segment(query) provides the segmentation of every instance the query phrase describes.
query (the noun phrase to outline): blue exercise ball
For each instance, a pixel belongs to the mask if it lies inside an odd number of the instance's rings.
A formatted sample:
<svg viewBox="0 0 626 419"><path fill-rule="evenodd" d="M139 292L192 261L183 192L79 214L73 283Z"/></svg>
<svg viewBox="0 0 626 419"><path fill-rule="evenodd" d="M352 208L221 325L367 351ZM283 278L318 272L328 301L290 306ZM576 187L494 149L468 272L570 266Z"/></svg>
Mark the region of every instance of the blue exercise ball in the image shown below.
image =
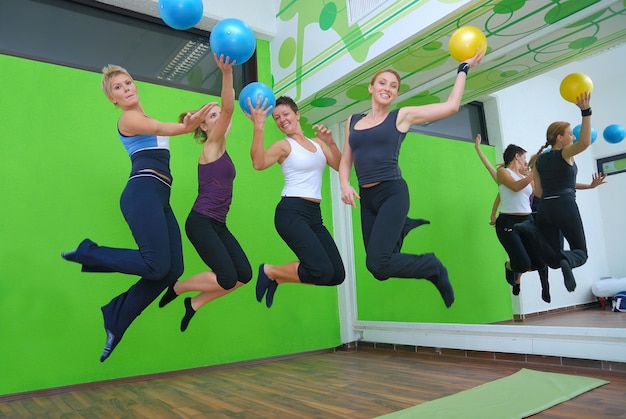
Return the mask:
<svg viewBox="0 0 626 419"><path fill-rule="evenodd" d="M169 26L177 30L185 30L194 27L201 19L203 15L203 4L202 0L159 0L158 5L159 13L163 21Z"/></svg>
<svg viewBox="0 0 626 419"><path fill-rule="evenodd" d="M611 124L604 129L603 134L604 139L611 144L615 144L621 142L626 136L626 128L619 124Z"/></svg>
<svg viewBox="0 0 626 419"><path fill-rule="evenodd" d="M241 91L239 97L239 103L242 110L247 113L251 113L251 109L248 105L248 97L255 108L258 100L261 107L264 102L267 98L267 106L272 106L268 109L268 113L272 111L276 104L275 96L272 90L266 85L260 82L253 82L246 85Z"/></svg>
<svg viewBox="0 0 626 419"><path fill-rule="evenodd" d="M575 138L574 143L575 143L579 140L579 136L581 128L581 127L580 123L579 125L575 126L572 131ZM597 130L593 127L591 127L591 143L592 145L595 141L597 137Z"/></svg>
<svg viewBox="0 0 626 419"><path fill-rule="evenodd" d="M238 65L243 64L251 58L256 48L256 39L254 34L250 27L244 22L238 19L232 18L222 20L216 24L211 33L209 38L211 50L219 57L222 55L229 57L231 62L234 61Z"/></svg>

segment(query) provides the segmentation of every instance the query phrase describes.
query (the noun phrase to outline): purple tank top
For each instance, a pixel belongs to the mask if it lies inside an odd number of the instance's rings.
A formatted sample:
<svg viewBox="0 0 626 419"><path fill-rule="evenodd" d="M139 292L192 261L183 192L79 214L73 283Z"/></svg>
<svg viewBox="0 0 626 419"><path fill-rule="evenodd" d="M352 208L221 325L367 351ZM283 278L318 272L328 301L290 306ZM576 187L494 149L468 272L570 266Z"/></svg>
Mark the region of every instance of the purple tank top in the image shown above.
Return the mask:
<svg viewBox="0 0 626 419"><path fill-rule="evenodd" d="M198 196L192 208L194 211L224 223L232 201L233 182L236 174L234 164L226 151L219 159L207 164L198 164Z"/></svg>

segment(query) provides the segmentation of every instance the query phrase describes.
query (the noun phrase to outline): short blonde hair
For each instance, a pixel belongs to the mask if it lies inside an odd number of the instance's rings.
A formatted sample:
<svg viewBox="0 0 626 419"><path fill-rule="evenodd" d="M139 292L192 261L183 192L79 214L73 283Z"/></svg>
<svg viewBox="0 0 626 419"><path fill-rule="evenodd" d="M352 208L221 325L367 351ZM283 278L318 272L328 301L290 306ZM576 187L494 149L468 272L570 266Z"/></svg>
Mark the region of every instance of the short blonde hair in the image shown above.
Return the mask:
<svg viewBox="0 0 626 419"><path fill-rule="evenodd" d="M101 86L103 91L107 98L112 99L111 88L110 83L112 78L119 74L123 74L126 75L133 80L131 75L129 74L127 70L120 66L111 64L105 66L102 70L102 75Z"/></svg>

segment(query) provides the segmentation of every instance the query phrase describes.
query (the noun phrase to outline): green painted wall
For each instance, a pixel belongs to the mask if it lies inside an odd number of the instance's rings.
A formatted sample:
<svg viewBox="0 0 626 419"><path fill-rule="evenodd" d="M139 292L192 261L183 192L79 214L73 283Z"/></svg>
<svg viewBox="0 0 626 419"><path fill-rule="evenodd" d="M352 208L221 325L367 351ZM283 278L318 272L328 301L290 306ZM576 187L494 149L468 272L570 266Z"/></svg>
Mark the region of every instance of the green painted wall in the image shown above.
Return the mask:
<svg viewBox="0 0 626 419"><path fill-rule="evenodd" d="M0 333L2 337L0 395L39 389L275 356L338 346L340 342L336 289L293 285L280 286L271 310L256 301L254 288L257 266L263 262L281 264L295 258L273 229L273 214L283 184L279 166L260 173L253 170L249 155L252 124L237 107L227 146L237 168L233 203L228 223L250 258L255 274L251 284L200 309L185 334L178 329L184 311L182 297L161 310L153 303L128 330L120 345L105 363L98 362L105 339L100 307L132 285L137 278L120 274L81 274L79 265L62 260L59 252L73 248L86 236L106 246L134 247L134 242L120 212L118 201L130 168L130 161L116 135L116 123L119 113L100 91L100 74L0 55L0 115L0 165L3 175L0 212L2 239L0 243ZM171 139L173 184L172 205L182 227L196 194L196 166L200 147L189 134ZM196 108L215 97L137 82L146 113L158 119L173 121L181 111ZM186 267L183 279L206 269L188 240L183 236ZM272 121L268 119L267 144L282 137ZM327 194L322 215L330 222L330 201ZM267 62L267 56L260 56L259 63Z"/></svg>
<svg viewBox="0 0 626 419"><path fill-rule="evenodd" d="M0 80L3 87L0 102L0 163L3 168L0 255L0 310L2 343L0 395L88 382L248 360L340 346L337 294L334 288L285 285L278 290L274 306L270 310L255 301L253 283L202 308L184 334L178 330L183 311L182 298L160 310L154 303L135 321L112 356L104 364L98 361L105 340L100 307L132 285L136 278L118 274L82 274L78 265L63 261L59 255L87 236L103 245L133 247L133 240L120 212L118 201L130 168L129 160L116 136L115 126L119 113L101 93L99 74L0 55ZM487 222L495 187L476 157L471 144L410 134L404 144L400 162L413 194L410 215L430 219L433 225L421 227L408 237L403 249L416 252L435 251L448 267L458 296L455 305L447 311L433 286L426 282L394 279L381 284L366 272L357 211L354 225L359 315L360 320L379 320L480 323L511 318L510 292L502 277L501 265L506 257ZM246 251L255 271L260 263L285 263L295 258L273 229L273 213L283 184L279 166L260 172L254 171L249 158L252 124L237 108L227 148L237 167L234 198L228 223ZM196 194L196 163L200 148L190 136L172 137L173 207L182 226ZM174 120L180 111L196 108L215 97L138 82L141 97L147 113L161 120ZM184 236L185 278L206 269ZM324 193L323 217L331 228L330 193L327 181ZM268 120L266 144L283 137L273 123ZM261 65L260 80L271 84L269 71ZM261 42L259 62L265 63L269 50ZM493 148L485 147L486 154L493 158Z"/></svg>
<svg viewBox="0 0 626 419"><path fill-rule="evenodd" d="M391 279L380 283L365 269L365 257L358 211L353 212L357 282L357 303L359 320L415 322L470 323L482 324L512 319L510 286L505 282L503 264L507 257L496 237L494 228L488 224L492 204L497 192L497 187L476 156L473 143L444 139L409 133L405 139L400 156L400 166L409 186L411 200L410 217L428 219L432 224L419 227L408 235L403 246L403 252L418 254L434 252L447 268L455 291L455 302L450 309L446 308L436 288L427 280ZM485 154L494 162L494 147L483 146Z"/></svg>

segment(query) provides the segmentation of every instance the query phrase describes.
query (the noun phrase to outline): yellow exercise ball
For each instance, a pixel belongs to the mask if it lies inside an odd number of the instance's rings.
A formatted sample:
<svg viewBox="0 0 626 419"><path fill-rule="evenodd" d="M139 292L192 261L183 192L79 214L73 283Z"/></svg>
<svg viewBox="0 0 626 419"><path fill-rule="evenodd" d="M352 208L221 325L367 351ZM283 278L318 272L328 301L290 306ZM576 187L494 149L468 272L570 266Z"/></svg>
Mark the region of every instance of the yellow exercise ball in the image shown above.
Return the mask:
<svg viewBox="0 0 626 419"><path fill-rule="evenodd" d="M582 73L573 73L564 77L560 85L560 94L565 100L576 104L576 98L586 92L592 92L593 88L593 83L590 77Z"/></svg>
<svg viewBox="0 0 626 419"><path fill-rule="evenodd" d="M465 61L472 57L476 54L476 50L481 50L486 53L487 47L487 38L479 28L472 26L462 26L455 31L450 38L448 48L451 56L460 62Z"/></svg>

